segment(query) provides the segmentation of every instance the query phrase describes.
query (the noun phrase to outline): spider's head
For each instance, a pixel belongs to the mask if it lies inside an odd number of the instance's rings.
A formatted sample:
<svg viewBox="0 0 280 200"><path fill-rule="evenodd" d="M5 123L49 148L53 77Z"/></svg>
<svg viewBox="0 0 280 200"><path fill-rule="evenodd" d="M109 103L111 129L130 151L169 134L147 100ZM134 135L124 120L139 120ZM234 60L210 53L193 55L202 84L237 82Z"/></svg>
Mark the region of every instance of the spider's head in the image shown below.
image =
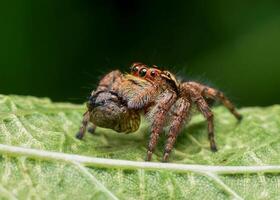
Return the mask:
<svg viewBox="0 0 280 200"><path fill-rule="evenodd" d="M159 77L161 72L157 67L158 66L153 65L153 68L149 68L148 66L141 63L134 63L131 68L131 74L134 76L142 78L146 80L154 81L156 77Z"/></svg>

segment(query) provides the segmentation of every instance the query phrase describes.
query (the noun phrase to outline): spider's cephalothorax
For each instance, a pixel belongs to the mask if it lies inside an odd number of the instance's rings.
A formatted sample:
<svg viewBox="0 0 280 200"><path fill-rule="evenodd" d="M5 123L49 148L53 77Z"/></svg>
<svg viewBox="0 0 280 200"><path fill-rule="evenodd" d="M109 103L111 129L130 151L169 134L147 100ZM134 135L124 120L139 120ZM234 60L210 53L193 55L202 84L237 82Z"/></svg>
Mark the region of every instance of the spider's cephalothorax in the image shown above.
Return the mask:
<svg viewBox="0 0 280 200"><path fill-rule="evenodd" d="M214 136L213 114L206 101L206 99L212 99L221 101L239 121L242 117L236 110L232 103L219 91L196 82L179 82L174 75L168 71L162 70L155 66L151 67L151 68L141 63L134 63L131 68L131 74L120 75L119 80L115 78L110 80L110 87L106 86L104 91L110 92L110 94L114 94L119 99L114 102L121 102L127 111L134 113L144 113L151 125L151 133L150 140L148 145L147 160L151 160L152 155L158 142L159 137L164 126L169 126L167 138L168 137L165 147L163 161L167 161L170 153L173 148L177 137L184 123L190 116L190 110L194 104L207 120L208 124L208 136L210 143L210 147L212 151L217 151ZM110 120L110 117L103 117L104 120ZM103 108L109 105L102 104ZM122 113L120 112L114 114L120 115ZM130 114L124 117L130 118ZM82 127L81 130L85 131Z"/></svg>

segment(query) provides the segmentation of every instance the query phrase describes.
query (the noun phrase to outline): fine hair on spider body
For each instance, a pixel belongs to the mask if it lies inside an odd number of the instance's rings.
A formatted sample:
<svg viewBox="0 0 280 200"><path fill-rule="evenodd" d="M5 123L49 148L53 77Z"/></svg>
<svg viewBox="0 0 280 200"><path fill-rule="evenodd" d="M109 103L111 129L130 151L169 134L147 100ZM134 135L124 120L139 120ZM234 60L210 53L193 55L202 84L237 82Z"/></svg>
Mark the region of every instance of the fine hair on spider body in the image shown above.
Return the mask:
<svg viewBox="0 0 280 200"><path fill-rule="evenodd" d="M230 101L223 93L215 89L199 83L191 81L179 81L175 75L166 70L161 70L156 66L149 67L146 65L138 62L131 65L131 74L122 74L120 73L116 76L112 76L112 72L104 77L99 84L97 91L101 92L109 92L113 94L117 97L115 102L122 102L121 104L126 110L131 112L135 115L144 113L151 125L151 131L150 138L147 149L147 155L146 160L150 161L161 134L165 126L169 126L163 157L163 161L167 161L176 141L177 137L186 120L190 118L191 107L196 107L203 115L207 121L208 137L210 144L210 149L217 152L217 148L214 135L214 125L213 120L214 116L207 102L207 99L218 100L239 120L243 117L237 112L234 106ZM94 108L96 107L95 102L90 102L86 113L80 130L77 136L81 139L86 129L88 121L95 122L99 120L93 120ZM98 96L98 93L93 92L92 96ZM124 118L130 118L130 115L125 115ZM120 116L121 112L113 114ZM111 120L108 116L105 120ZM100 106L106 106L104 103Z"/></svg>

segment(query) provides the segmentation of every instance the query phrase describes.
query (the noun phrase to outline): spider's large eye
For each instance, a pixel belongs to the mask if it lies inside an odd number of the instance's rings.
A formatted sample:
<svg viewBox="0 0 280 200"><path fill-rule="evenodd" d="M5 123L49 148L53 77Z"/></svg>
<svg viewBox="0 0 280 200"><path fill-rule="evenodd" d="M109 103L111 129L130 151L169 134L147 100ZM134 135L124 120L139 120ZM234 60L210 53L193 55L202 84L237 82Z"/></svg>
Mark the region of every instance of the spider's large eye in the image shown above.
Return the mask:
<svg viewBox="0 0 280 200"><path fill-rule="evenodd" d="M146 75L147 71L147 69L143 68L142 68L139 73L140 77L144 77Z"/></svg>

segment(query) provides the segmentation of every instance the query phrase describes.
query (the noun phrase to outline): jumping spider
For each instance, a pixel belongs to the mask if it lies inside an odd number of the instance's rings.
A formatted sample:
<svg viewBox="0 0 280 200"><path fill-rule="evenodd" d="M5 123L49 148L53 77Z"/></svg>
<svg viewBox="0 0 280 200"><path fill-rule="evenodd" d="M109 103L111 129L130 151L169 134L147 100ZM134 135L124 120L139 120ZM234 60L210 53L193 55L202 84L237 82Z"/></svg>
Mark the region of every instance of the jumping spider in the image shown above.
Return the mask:
<svg viewBox="0 0 280 200"><path fill-rule="evenodd" d="M207 99L219 100L239 121L243 118L236 110L232 103L226 98L222 92L202 84L195 82L182 82L177 80L174 74L165 70L161 70L156 66L150 67L141 63L134 63L131 67L131 74L122 74L118 71L114 71L105 76L101 81L97 90L92 92L91 96L88 103L88 109L84 116L83 122L77 137L81 139L84 136L88 122L90 121L95 125L113 129L119 132L132 132L138 129L140 122L140 115L142 112L151 124L151 131L146 160L150 161L153 153L158 142L160 134L165 126L169 126L165 148L163 157L163 161L167 161L181 128L190 116L190 112L193 105L196 105L197 109L201 112L208 122L208 136L210 143L210 149L217 152L214 136L213 114L207 103Z"/></svg>

